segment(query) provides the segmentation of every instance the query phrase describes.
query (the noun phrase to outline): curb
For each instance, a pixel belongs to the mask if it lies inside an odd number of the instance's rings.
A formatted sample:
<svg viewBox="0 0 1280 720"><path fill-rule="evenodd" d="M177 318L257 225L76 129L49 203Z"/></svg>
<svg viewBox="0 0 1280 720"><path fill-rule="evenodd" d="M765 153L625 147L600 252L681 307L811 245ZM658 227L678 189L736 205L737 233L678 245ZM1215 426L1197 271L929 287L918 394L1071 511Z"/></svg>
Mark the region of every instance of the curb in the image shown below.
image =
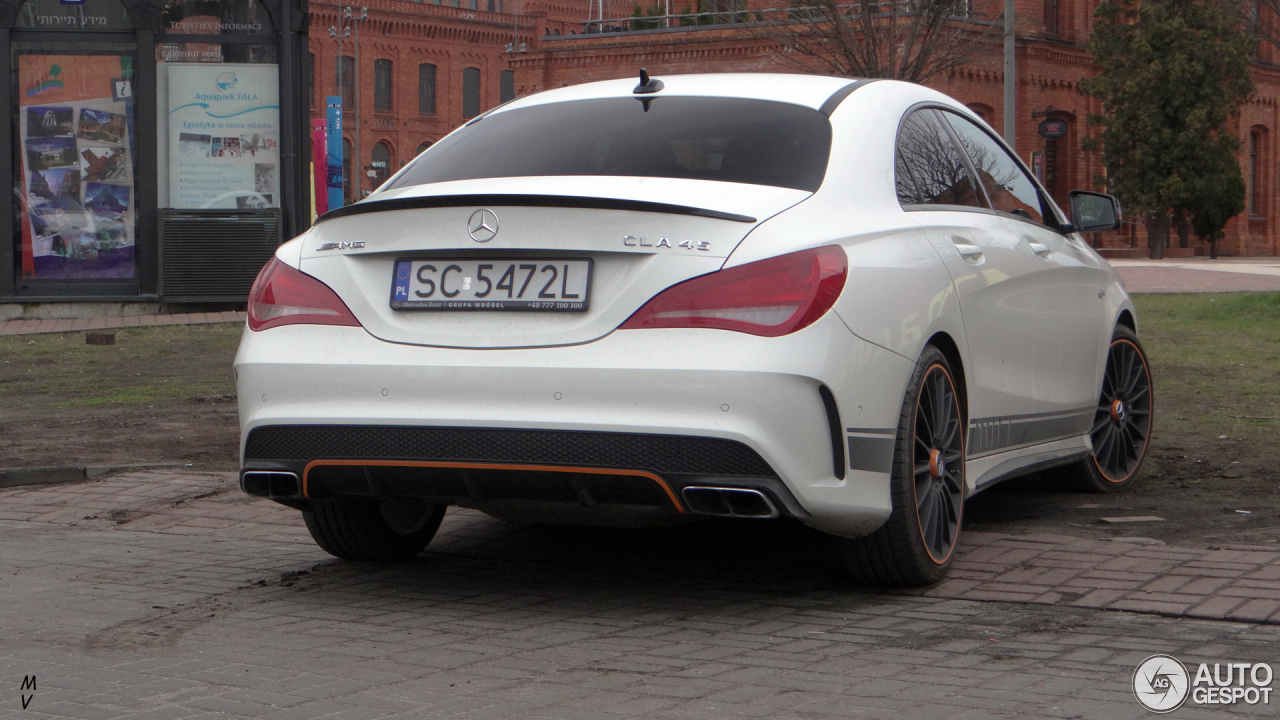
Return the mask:
<svg viewBox="0 0 1280 720"><path fill-rule="evenodd" d="M0 488L24 486L69 483L95 479L117 471L181 467L183 463L167 462L165 463L145 463L118 465L61 466L21 468L0 468Z"/></svg>

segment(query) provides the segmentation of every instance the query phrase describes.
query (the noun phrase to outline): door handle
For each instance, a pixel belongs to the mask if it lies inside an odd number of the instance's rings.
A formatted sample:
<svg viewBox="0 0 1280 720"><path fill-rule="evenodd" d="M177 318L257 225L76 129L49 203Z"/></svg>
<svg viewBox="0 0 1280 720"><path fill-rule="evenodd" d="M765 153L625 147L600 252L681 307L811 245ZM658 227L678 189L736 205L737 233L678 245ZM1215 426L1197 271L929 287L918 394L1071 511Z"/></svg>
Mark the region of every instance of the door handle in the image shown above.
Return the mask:
<svg viewBox="0 0 1280 720"><path fill-rule="evenodd" d="M1050 247L1041 243L1032 241L1028 243L1029 246L1038 257L1047 258L1052 252Z"/></svg>
<svg viewBox="0 0 1280 720"><path fill-rule="evenodd" d="M983 254L982 249L978 246L970 243L956 241L955 246L960 255L966 259L979 259Z"/></svg>

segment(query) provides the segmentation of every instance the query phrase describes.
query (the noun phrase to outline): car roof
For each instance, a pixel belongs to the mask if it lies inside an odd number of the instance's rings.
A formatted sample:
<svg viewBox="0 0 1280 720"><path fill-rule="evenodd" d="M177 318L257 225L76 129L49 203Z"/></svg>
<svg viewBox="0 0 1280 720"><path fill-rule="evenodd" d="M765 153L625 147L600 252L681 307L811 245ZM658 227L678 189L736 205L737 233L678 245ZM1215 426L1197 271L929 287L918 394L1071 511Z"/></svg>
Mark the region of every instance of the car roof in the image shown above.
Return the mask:
<svg viewBox="0 0 1280 720"><path fill-rule="evenodd" d="M664 88L655 93L637 95L632 92L639 82L638 70L636 75L621 79L594 82L549 90L525 96L496 108L493 113L544 104L603 98L631 97L635 98L685 96L756 99L792 103L818 110L835 94L858 80L844 77L779 73L719 73L674 75L652 74L652 78L662 81Z"/></svg>

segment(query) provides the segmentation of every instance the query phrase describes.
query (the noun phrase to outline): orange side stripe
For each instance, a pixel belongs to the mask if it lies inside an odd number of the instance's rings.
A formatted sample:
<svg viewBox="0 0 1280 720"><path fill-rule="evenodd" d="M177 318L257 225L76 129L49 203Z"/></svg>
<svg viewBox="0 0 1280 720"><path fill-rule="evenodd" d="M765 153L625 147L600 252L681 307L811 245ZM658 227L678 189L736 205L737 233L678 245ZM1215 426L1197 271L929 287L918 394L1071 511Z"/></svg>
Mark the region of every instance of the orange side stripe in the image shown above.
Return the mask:
<svg viewBox="0 0 1280 720"><path fill-rule="evenodd" d="M305 466L303 476L303 496L309 498L308 485L309 473L314 466L373 466L505 470L572 473L642 477L652 480L662 488L675 508L681 513L686 512L670 487L661 476L645 471L598 468L511 464L409 461L345 460L313 460Z"/></svg>

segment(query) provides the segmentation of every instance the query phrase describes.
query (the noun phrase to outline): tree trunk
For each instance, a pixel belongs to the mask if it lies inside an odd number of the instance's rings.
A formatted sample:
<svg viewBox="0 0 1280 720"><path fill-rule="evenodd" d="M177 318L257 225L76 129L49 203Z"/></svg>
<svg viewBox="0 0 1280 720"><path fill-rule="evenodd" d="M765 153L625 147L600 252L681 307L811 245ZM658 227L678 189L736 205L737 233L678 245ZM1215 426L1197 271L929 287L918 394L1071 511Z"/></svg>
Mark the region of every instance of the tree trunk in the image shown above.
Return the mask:
<svg viewBox="0 0 1280 720"><path fill-rule="evenodd" d="M1148 243L1151 259L1163 259L1163 251L1167 243L1169 228L1169 216L1164 210L1153 213L1149 213L1147 217Z"/></svg>

